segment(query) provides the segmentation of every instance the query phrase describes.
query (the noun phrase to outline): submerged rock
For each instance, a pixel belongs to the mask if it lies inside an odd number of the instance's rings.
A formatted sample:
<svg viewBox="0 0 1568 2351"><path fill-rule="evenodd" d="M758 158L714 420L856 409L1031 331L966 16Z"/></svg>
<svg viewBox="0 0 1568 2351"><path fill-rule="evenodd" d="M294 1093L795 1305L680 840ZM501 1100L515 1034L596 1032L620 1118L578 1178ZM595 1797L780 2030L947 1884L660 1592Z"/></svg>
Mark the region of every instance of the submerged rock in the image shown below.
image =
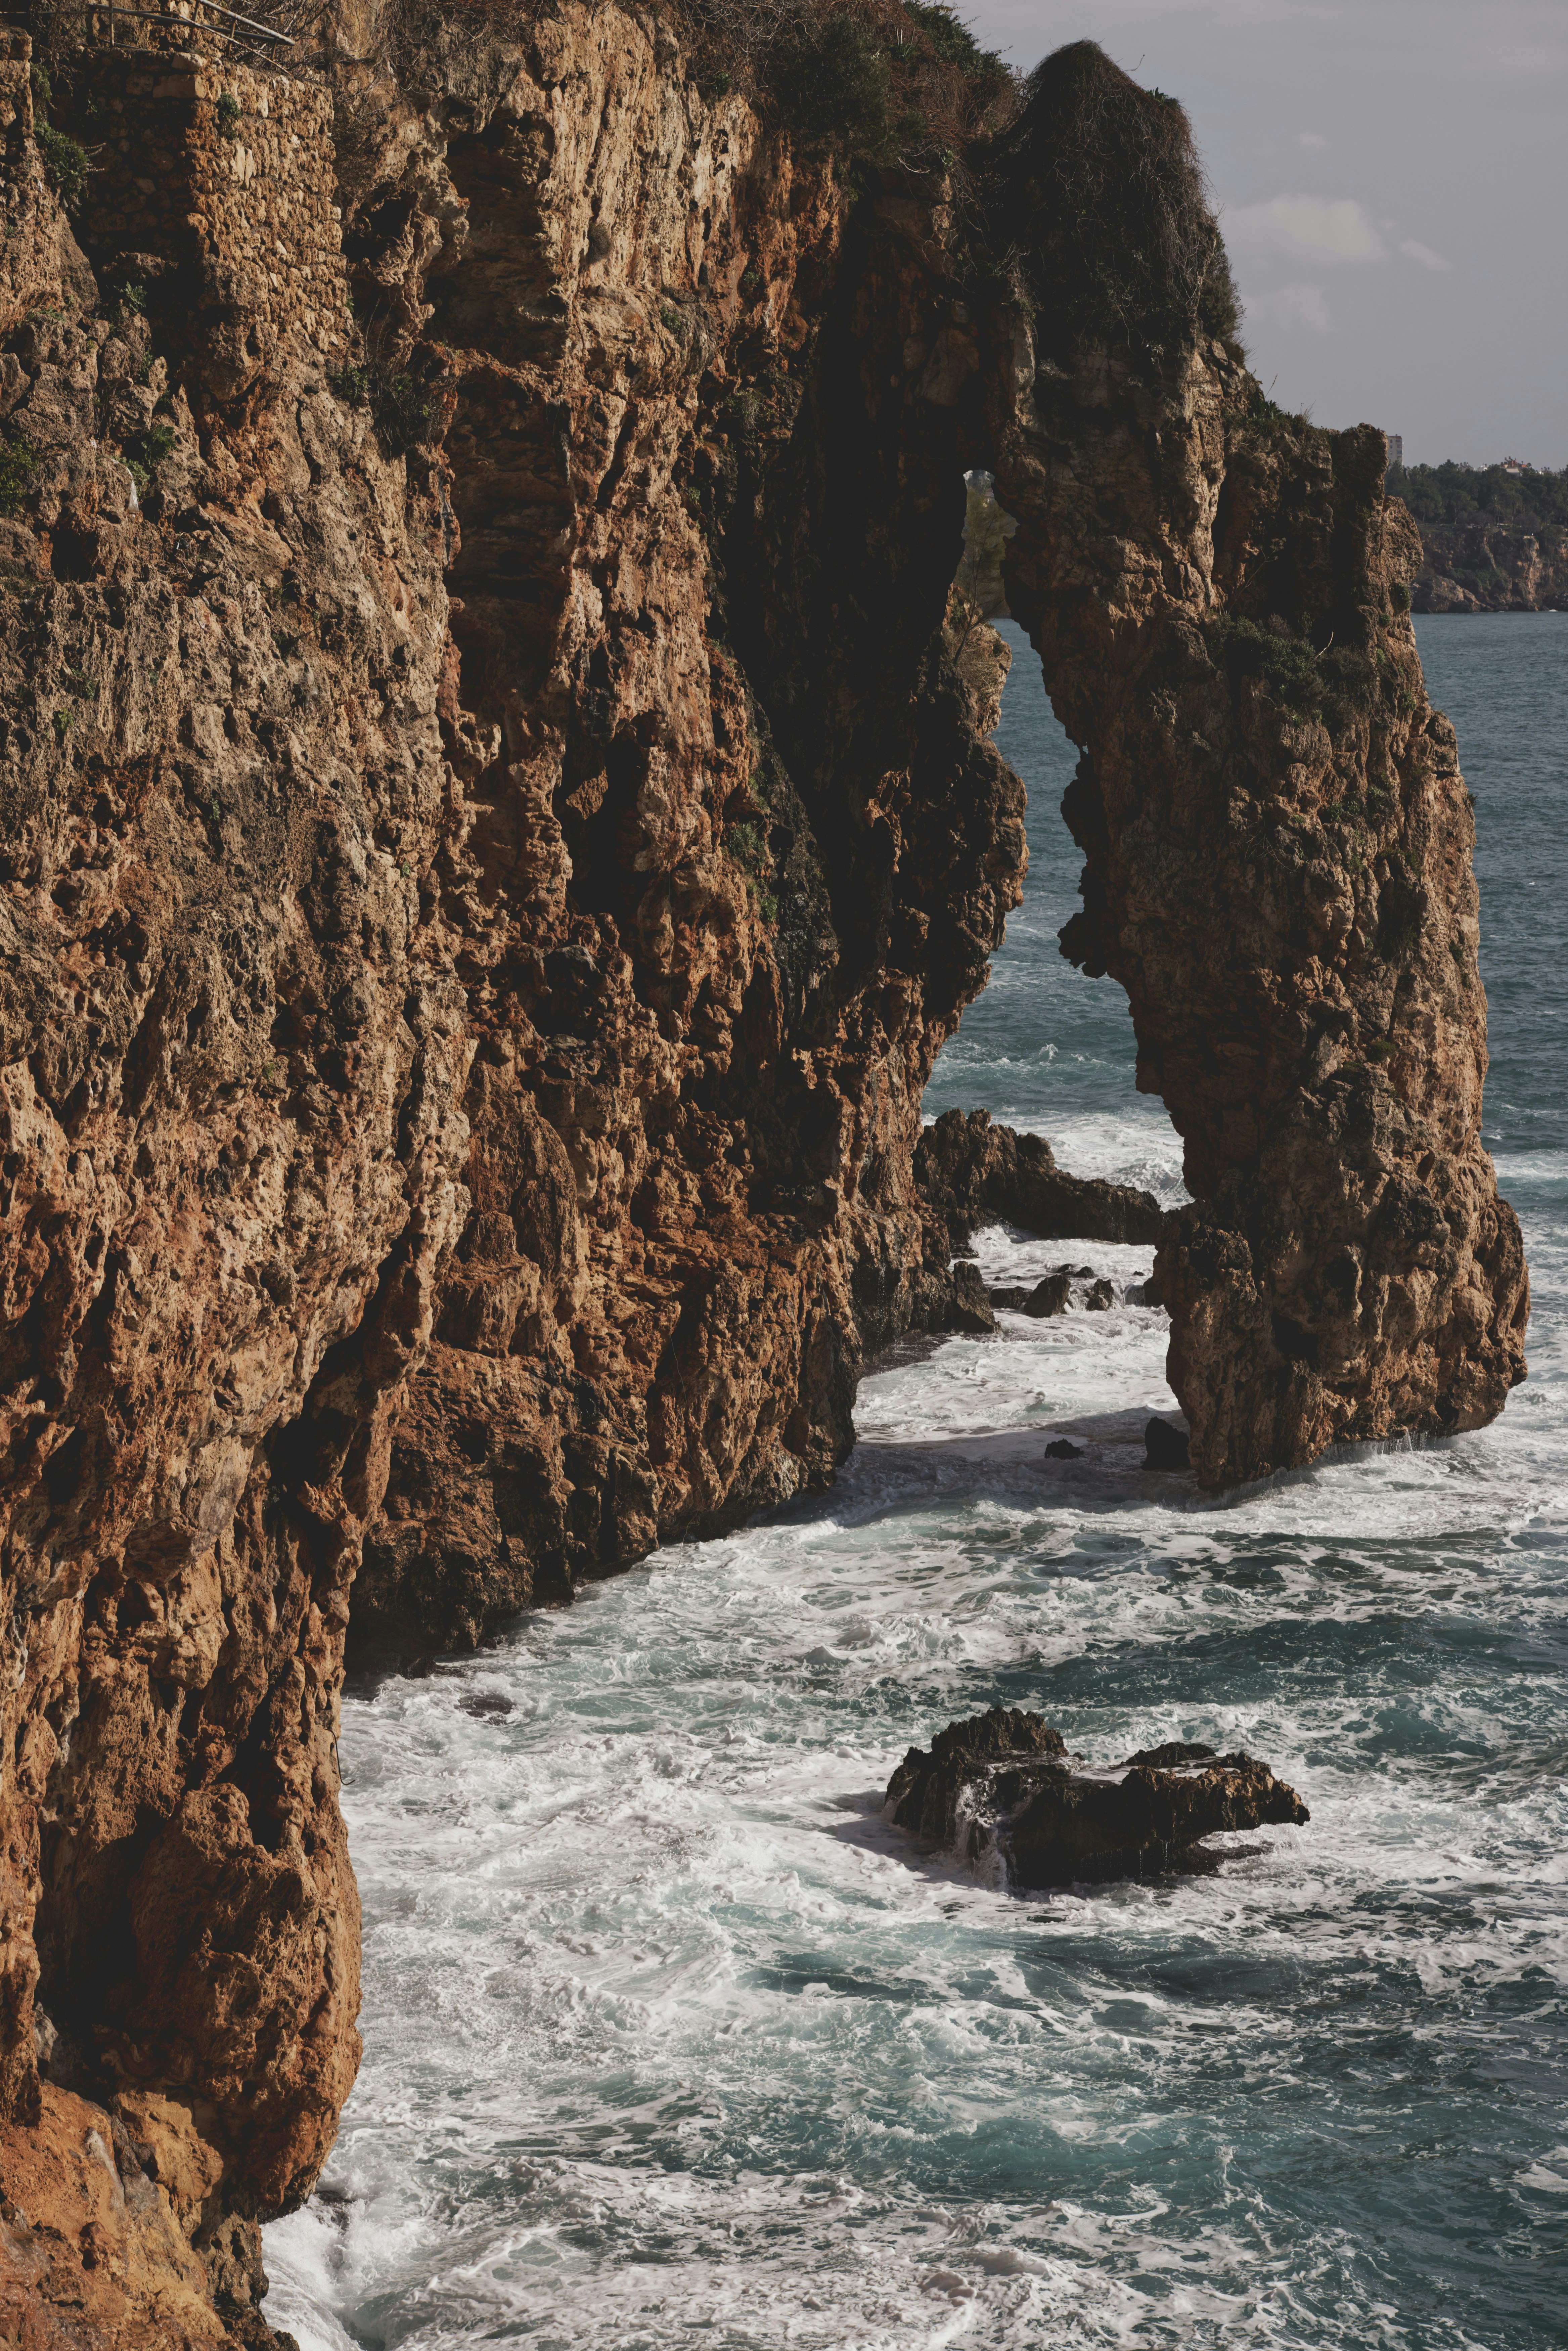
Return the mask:
<svg viewBox="0 0 1568 2351"><path fill-rule="evenodd" d="M1020 1890L1170 1871L1188 1873L1214 1866L1219 1856L1204 1849L1202 1840L1216 1832L1306 1823L1311 1815L1300 1797L1262 1762L1241 1752L1222 1756L1207 1746L1176 1741L1138 1752L1114 1765L1095 1767L1068 1751L1061 1735L1032 1711L996 1708L936 1733L929 1750L911 1748L889 1782L884 1806L897 1825L930 1839L972 1865L994 1861L1009 1886Z"/></svg>

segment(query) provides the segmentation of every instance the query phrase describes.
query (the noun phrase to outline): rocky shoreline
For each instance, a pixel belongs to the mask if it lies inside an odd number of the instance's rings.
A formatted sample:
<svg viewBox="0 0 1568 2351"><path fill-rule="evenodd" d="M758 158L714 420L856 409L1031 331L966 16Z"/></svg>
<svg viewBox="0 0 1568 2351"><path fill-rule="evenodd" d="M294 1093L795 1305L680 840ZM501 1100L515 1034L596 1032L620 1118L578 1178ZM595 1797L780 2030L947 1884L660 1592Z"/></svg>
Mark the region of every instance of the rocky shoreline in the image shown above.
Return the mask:
<svg viewBox="0 0 1568 2351"><path fill-rule="evenodd" d="M260 2342L258 2226L309 2196L359 2064L359 1906L338 1793L346 1654L472 1647L515 1611L832 1482L868 1358L989 1299L953 1257L965 1220L1018 1213L1149 1235L1197 1480L1217 1492L1358 1438L1484 1426L1523 1376L1528 1288L1518 1228L1480 1139L1485 1040L1469 808L1451 727L1429 702L1406 606L1419 552L1372 426L1333 434L1274 411L1244 365L1224 255L1182 109L1075 43L1028 83L847 7L747 15L541 0L513 20L460 6L364 27L330 9L297 71L233 53L198 18L99 47L50 18L47 73L22 33L0 34L0 2288L39 2343ZM1186 1207L1080 1184L980 1113L922 1144L921 1095L1023 891L1023 788L992 744L1007 651L955 596L967 470L987 469L1017 529L1000 556L1008 601L1082 756L1063 810L1085 863L1066 956L1127 989L1144 1090L1162 1095L1186 1144Z"/></svg>

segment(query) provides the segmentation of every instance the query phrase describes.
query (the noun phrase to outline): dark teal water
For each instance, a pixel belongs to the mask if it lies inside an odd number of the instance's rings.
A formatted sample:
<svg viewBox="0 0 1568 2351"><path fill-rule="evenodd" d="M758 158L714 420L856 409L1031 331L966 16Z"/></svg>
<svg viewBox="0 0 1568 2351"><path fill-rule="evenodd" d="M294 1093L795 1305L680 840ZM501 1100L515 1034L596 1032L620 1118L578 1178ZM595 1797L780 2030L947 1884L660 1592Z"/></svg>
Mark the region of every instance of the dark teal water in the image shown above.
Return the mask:
<svg viewBox="0 0 1568 2351"><path fill-rule="evenodd" d="M1187 2345L1542 2351L1568 2338L1568 1152L1560 1042L1568 978L1568 617L1418 622L1432 692L1454 719L1477 810L1493 1058L1487 1134L1525 1228L1535 1283L1531 1377L1494 1429L1419 1451L1361 1452L1218 1506L1140 1468L1142 1419L1163 1402L1164 1318L1134 1305L961 1340L862 1389L859 1448L832 1498L722 1542L669 1551L565 1613L528 1619L489 1656L344 1705L347 1809L366 1908L366 2063L320 2197L268 2234L274 2315L306 2345L653 2346ZM1212 1879L1092 1889L1025 1905L913 1848L880 1819L880 1791L909 1740L997 1698L1038 1706L1097 1760L1175 1736L1261 1752L1308 1797L1311 1825L1245 1839ZM976 1105L1051 1133L1066 1165L1179 1189L1179 1151L1162 1110L1133 1091L1131 1030L1120 993L1061 964L1054 935L1075 904L1077 860L1056 810L1071 761L1018 638L999 740L1030 786L1031 880L989 988L941 1061L927 1106ZM979 1244L988 1275L1035 1274L1061 1253L995 1228ZM1075 1249L1122 1285L1147 1268L1146 1251ZM1083 1459L1048 1462L1043 1437L1067 1429Z"/></svg>

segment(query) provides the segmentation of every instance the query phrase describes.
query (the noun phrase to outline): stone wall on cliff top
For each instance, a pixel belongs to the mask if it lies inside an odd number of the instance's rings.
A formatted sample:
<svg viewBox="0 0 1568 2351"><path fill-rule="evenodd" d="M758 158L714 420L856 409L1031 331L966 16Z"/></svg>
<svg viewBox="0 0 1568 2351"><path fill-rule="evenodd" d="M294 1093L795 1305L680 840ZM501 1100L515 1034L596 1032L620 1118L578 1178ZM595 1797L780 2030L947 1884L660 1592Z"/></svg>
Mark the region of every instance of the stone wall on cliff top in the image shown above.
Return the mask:
<svg viewBox="0 0 1568 2351"><path fill-rule="evenodd" d="M737 95L705 96L654 19L566 2L508 35L440 26L398 84L366 65L337 72L330 124L315 90L229 66L132 92L125 60L85 59L73 105L165 107L164 183L111 138L82 228L97 288L43 183L15 77L0 424L29 478L0 528L4 974L5 1697L0 2022L7 2182L90 2126L202 2254L230 2327L247 2330L246 2229L308 2189L356 2064L357 1912L337 1803L335 1733L350 1593L366 1638L473 1641L501 1611L831 1478L864 1351L941 1307L947 1241L911 1180L922 1090L1022 886L1021 789L988 743L1001 667L945 631L968 465L988 465L1018 524L1007 588L1084 758L1066 809L1088 862L1071 951L1129 988L1145 1081L1172 1105L1197 1198L1160 1256L1176 1380L1210 1484L1310 1458L1334 1437L1476 1425L1522 1374L1523 1262L1478 1139L1484 1039L1468 800L1397 603L1416 550L1381 496L1381 435L1327 435L1271 413L1231 350L1176 305L1095 331L1061 246L1074 73L1049 74L977 183L885 165L855 191ZM1093 119L1170 148L1173 119L1114 75ZM316 277L273 267L259 231L308 222ZM337 219L363 340L342 353Z"/></svg>

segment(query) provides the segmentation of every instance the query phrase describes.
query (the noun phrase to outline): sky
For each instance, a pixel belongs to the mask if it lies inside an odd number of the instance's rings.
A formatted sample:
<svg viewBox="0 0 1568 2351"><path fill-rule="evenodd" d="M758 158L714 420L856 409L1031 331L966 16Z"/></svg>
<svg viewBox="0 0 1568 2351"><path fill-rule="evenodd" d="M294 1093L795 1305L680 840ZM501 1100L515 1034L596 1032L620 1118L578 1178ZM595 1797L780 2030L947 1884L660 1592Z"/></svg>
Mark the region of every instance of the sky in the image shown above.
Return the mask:
<svg viewBox="0 0 1568 2351"><path fill-rule="evenodd" d="M1404 436L1406 463L1496 463L1512 455L1542 468L1568 465L1568 0L956 0L977 37L1025 70L1064 42L1092 37L1138 81L1176 96L1188 110L1246 308L1243 332L1254 371L1278 403L1334 428L1366 421Z"/></svg>

